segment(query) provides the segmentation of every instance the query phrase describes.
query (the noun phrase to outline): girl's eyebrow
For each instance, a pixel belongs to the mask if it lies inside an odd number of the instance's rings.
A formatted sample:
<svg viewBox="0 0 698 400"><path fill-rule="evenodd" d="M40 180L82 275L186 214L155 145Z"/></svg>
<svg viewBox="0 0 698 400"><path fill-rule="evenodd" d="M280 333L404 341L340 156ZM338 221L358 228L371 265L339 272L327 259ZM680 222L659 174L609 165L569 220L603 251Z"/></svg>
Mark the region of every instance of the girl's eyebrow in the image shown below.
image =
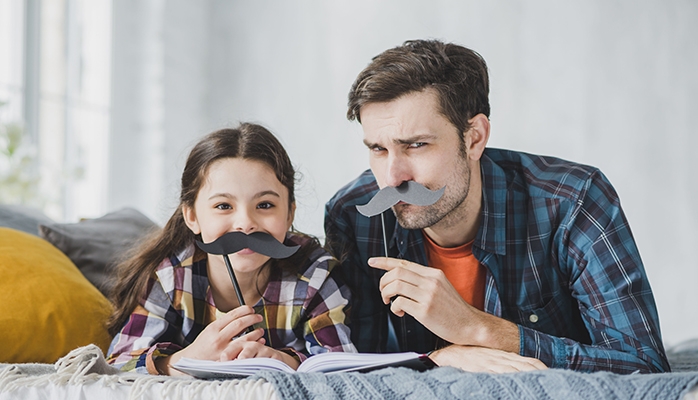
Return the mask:
<svg viewBox="0 0 698 400"><path fill-rule="evenodd" d="M254 198L260 198L268 195L280 198L282 197L275 191L273 190L266 190L258 193L254 195ZM228 199L234 199L237 197L229 193L216 193L209 197L209 200L219 197L222 197Z"/></svg>
<svg viewBox="0 0 698 400"><path fill-rule="evenodd" d="M215 193L208 198L209 200L213 199L217 197L221 197L226 198L233 199L236 197L228 193Z"/></svg>
<svg viewBox="0 0 698 400"><path fill-rule="evenodd" d="M268 190L257 193L254 197L256 198L265 197L263 196L269 195L277 197L282 197L275 191L271 190Z"/></svg>

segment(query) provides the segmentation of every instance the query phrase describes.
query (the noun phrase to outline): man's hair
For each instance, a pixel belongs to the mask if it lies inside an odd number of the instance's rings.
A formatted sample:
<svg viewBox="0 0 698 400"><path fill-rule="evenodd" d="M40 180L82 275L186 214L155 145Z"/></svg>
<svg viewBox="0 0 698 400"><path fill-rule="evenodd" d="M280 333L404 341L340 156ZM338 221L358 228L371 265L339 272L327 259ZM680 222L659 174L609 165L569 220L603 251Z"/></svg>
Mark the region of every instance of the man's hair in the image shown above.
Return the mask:
<svg viewBox="0 0 698 400"><path fill-rule="evenodd" d="M435 90L438 96L441 113L462 133L470 128L468 121L480 112L489 118L490 110L488 97L489 91L489 81L486 63L478 53L462 46L435 40L407 40L403 45L387 50L373 58L372 62L358 75L349 93L347 119L361 122L360 115L361 108L366 104L376 102L388 102L413 92L419 92L429 88Z"/></svg>

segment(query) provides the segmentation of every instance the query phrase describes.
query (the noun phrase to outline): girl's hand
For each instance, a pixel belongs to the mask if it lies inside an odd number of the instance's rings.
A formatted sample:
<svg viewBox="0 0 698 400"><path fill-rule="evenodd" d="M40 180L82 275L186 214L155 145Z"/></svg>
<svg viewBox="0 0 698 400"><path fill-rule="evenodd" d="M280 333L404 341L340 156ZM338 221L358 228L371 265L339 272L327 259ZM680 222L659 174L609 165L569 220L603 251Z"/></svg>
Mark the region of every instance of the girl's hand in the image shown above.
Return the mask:
<svg viewBox="0 0 698 400"><path fill-rule="evenodd" d="M277 350L265 345L265 340L262 338L256 338L255 332L244 335L234 340L231 346L221 353L220 361L225 361L235 359L264 358L273 358L282 361L294 369L298 369L299 363L295 358L284 352ZM263 333L263 330L259 329Z"/></svg>
<svg viewBox="0 0 698 400"><path fill-rule="evenodd" d="M244 332L246 328L262 321L263 317L255 313L250 306L242 306L232 310L206 327L190 345L168 357L155 360L157 370L164 374L182 374L170 367L182 357L214 361L224 359L223 354L230 354L236 356L241 351L240 339L245 338L245 342L253 342L260 341L264 344L263 330L259 329L234 340L237 336Z"/></svg>

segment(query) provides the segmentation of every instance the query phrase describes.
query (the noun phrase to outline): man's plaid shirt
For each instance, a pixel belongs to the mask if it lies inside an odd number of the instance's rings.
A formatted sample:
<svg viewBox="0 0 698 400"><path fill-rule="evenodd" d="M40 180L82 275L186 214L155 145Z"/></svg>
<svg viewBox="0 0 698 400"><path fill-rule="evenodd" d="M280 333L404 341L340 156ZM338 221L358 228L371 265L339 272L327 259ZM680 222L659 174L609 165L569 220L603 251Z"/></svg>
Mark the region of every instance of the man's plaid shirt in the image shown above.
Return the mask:
<svg viewBox="0 0 698 400"><path fill-rule="evenodd" d="M518 324L520 335L520 355L541 359L549 367L588 371L606 370L620 373L669 371L664 351L656 306L642 262L616 193L608 180L598 169L554 158L488 148L481 159L482 195L483 206L480 227L473 245L473 253L486 268L485 311ZM355 206L366 204L379 190L372 174L368 170L339 191L326 205L325 226L328 249L342 261L342 273L353 292L351 321L352 339L360 352L406 351L427 352L443 345L438 338L410 316L400 318L392 314L381 299L377 283L384 272L367 266L367 258L384 254L380 217L367 218L358 213ZM406 230L399 226L392 211L388 210L385 215L390 256L428 265L421 230ZM397 348L388 344L397 340Z"/></svg>

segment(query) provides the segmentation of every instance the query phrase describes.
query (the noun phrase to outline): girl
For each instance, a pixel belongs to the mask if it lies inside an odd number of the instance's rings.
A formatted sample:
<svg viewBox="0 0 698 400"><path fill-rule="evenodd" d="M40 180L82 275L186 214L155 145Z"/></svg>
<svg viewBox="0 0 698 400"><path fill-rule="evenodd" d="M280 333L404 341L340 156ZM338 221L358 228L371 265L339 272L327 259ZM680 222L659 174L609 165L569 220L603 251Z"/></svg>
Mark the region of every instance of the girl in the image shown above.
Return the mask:
<svg viewBox="0 0 698 400"><path fill-rule="evenodd" d="M182 374L171 366L182 357L217 360L269 357L281 360L295 369L307 356L328 351L356 351L345 323L345 312L349 299L349 291L331 270L338 264L320 246L316 239L296 232L290 232L296 207L294 199L294 171L289 158L281 144L269 131L258 125L243 123L238 128L216 131L203 138L191 151L183 171L179 206L165 226L142 245L135 255L120 265L118 280L112 296L115 309L109 321L110 333L116 334L109 348L108 361L121 369L153 374ZM229 256L246 304L255 306L240 306L222 256L206 254L195 245L195 239L208 244L229 231L265 232L287 245L301 245L300 249L288 259L275 260L246 248ZM252 324L256 330L240 336Z"/></svg>

